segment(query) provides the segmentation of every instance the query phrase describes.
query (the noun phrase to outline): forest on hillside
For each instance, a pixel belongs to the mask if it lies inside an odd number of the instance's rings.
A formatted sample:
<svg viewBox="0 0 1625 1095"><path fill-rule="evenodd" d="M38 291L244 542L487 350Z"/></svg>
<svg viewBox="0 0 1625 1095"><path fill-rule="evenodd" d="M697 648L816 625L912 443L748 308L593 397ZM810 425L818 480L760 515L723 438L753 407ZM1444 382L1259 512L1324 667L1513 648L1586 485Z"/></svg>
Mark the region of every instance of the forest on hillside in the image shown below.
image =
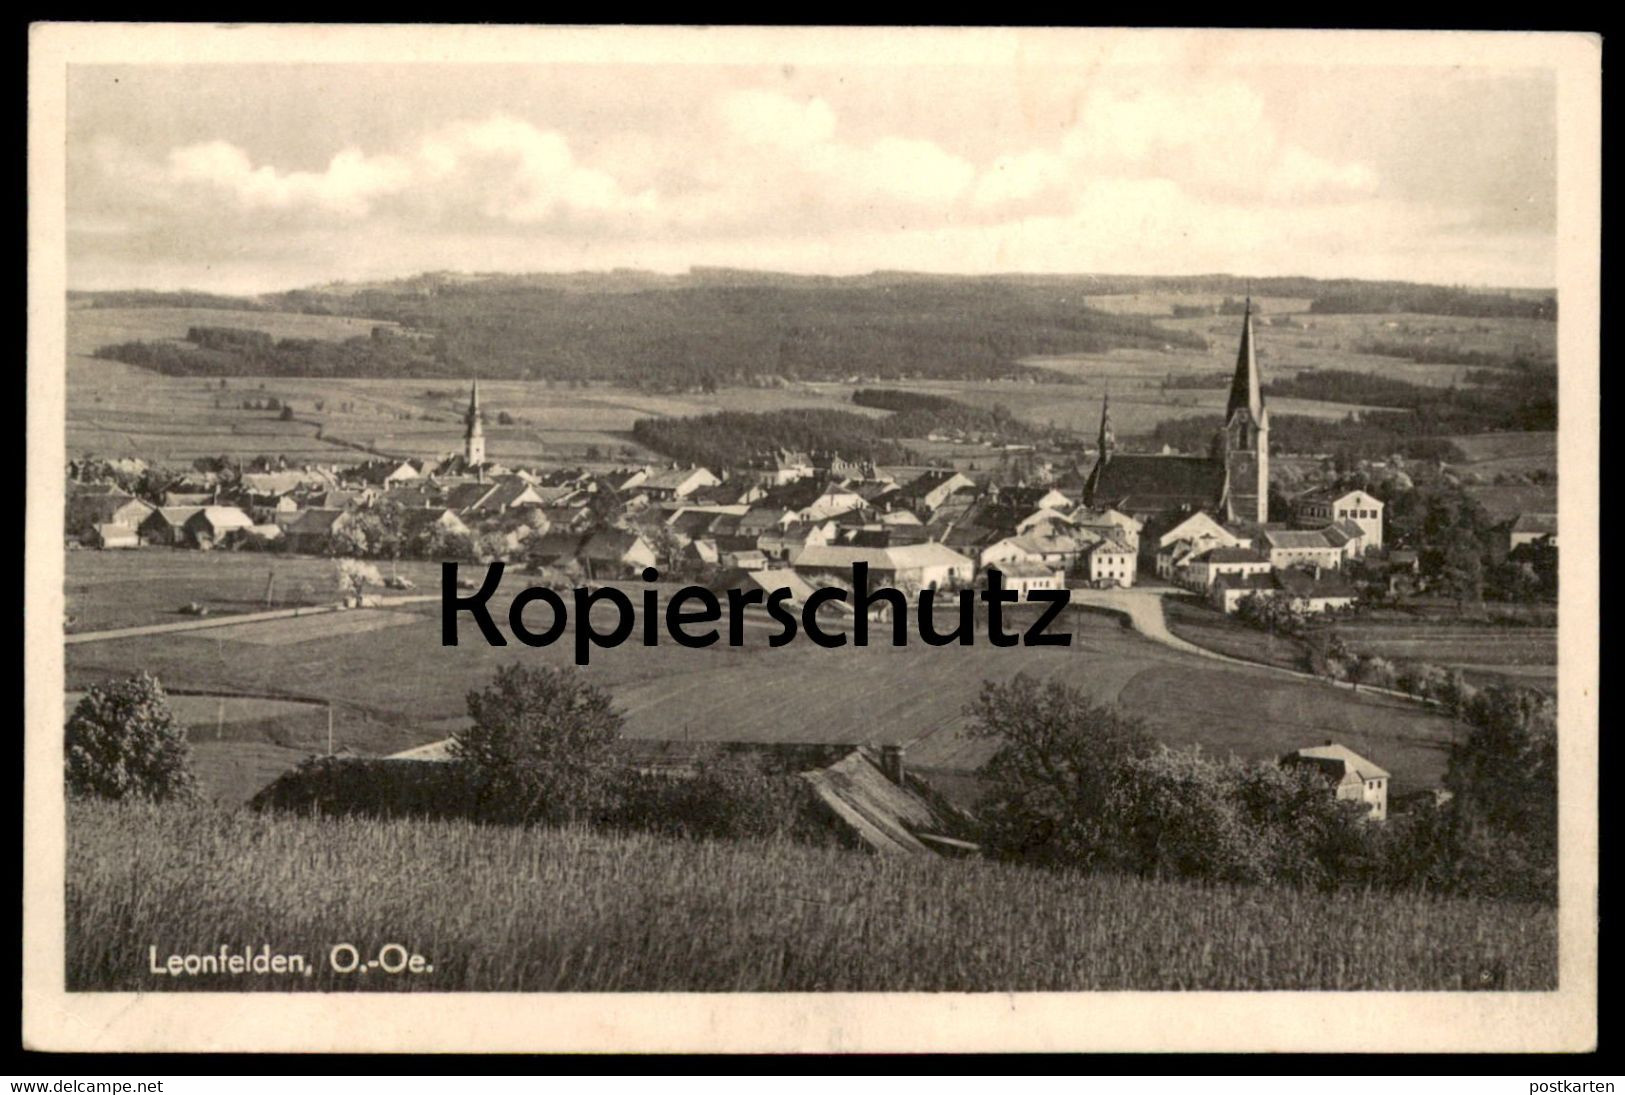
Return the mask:
<svg viewBox="0 0 1625 1095"><path fill-rule="evenodd" d="M1201 335L1165 328L1146 317L1109 314L1086 307L1078 292L1063 288L958 280L859 285L828 279L828 285L702 284L631 291L578 290L500 281L444 284L432 292L370 289L338 297L291 293L277 302L287 310L314 311L324 299L335 314L359 315L400 325L418 338L361 337L313 348L306 340L281 340L270 346L130 343L104 349L100 355L173 373L235 375L407 376L462 375L475 368L491 378L605 381L655 391L689 391L800 380L1024 377L1064 383L1056 373L1016 363L1029 355L1173 347L1204 351L1207 342Z"/></svg>

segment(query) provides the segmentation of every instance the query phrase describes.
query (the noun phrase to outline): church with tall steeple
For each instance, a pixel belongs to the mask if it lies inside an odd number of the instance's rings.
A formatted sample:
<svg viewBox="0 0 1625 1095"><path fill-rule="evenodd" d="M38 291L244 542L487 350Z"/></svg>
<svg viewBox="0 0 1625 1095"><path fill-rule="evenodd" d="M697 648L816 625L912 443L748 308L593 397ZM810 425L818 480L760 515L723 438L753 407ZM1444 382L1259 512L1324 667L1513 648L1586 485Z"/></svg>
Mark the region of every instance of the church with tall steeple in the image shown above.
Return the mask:
<svg viewBox="0 0 1625 1095"><path fill-rule="evenodd" d="M1109 395L1103 401L1097 458L1085 481L1084 501L1094 508L1113 508L1141 520L1162 516L1206 510L1222 521L1264 524L1269 520L1268 415L1261 392L1262 379L1257 365L1250 297L1244 311L1240 347L1223 423L1206 456L1118 453L1110 418Z"/></svg>

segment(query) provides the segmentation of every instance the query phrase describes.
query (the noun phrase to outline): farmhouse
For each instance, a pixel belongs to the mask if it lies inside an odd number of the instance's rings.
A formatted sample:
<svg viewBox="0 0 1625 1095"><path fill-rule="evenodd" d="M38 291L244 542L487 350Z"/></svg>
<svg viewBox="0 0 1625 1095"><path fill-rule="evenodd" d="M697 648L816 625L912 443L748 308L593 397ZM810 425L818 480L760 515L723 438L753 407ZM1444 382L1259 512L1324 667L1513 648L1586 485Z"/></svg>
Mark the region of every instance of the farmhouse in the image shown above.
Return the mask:
<svg viewBox="0 0 1625 1095"><path fill-rule="evenodd" d="M1262 531L1261 537L1271 565L1277 569L1305 565L1329 569L1339 568L1344 559L1344 547L1350 541L1346 535L1330 536L1327 530L1296 530L1271 528Z"/></svg>
<svg viewBox="0 0 1625 1095"><path fill-rule="evenodd" d="M175 507L165 506L156 508L139 526L139 533L147 543L158 546L181 546L186 542L185 523L202 510L201 506L183 506Z"/></svg>
<svg viewBox="0 0 1625 1095"><path fill-rule="evenodd" d="M1140 535L1144 528L1143 523L1126 514L1110 508L1098 510L1087 507L1079 507L1070 514L1070 520L1077 528L1100 535L1115 533L1119 539L1127 545L1131 552L1138 553Z"/></svg>
<svg viewBox="0 0 1625 1095"><path fill-rule="evenodd" d="M851 582L853 564L865 562L877 582L899 587L910 585L920 589L936 589L968 583L975 575L975 562L939 543L921 543L881 548L843 545L808 545L790 560L795 570L805 576L828 576Z"/></svg>
<svg viewBox="0 0 1625 1095"><path fill-rule="evenodd" d="M1519 547L1544 541L1554 548L1557 544L1557 515L1552 513L1524 513L1518 515L1505 525L1505 550L1509 553Z"/></svg>
<svg viewBox="0 0 1625 1095"><path fill-rule="evenodd" d="M641 481L636 484L637 490L656 502L683 498L703 488L719 486L722 480L704 467L691 467L684 468L665 468L649 471Z"/></svg>
<svg viewBox="0 0 1625 1095"><path fill-rule="evenodd" d="M89 539L92 544L101 550L118 549L132 549L140 546L140 541L136 530L126 525L116 524L103 524L95 527Z"/></svg>
<svg viewBox="0 0 1625 1095"><path fill-rule="evenodd" d="M998 570L1001 576L1003 588L1014 591L1025 598L1030 590L1058 590L1066 588L1064 573L1059 570L1041 562L1013 561L999 564L992 568Z"/></svg>
<svg viewBox="0 0 1625 1095"><path fill-rule="evenodd" d="M206 550L221 544L230 533L250 529L255 523L250 516L235 506L205 506L188 518L183 527L186 540L196 547Z"/></svg>
<svg viewBox="0 0 1625 1095"><path fill-rule="evenodd" d="M1289 568L1245 575L1222 574L1213 580L1208 589L1209 600L1218 608L1227 614L1236 612L1242 600L1250 594L1266 597L1285 596L1302 612L1317 613L1351 607L1358 598L1358 591L1336 572L1329 572Z"/></svg>
<svg viewBox="0 0 1625 1095"><path fill-rule="evenodd" d="M1388 812L1388 785L1392 774L1343 745L1328 740L1324 745L1299 749L1288 754L1280 761L1285 767L1309 766L1325 774L1334 787L1337 799L1363 803L1369 808L1371 820L1385 820Z"/></svg>
<svg viewBox="0 0 1625 1095"><path fill-rule="evenodd" d="M1137 554L1116 533L1101 533L1096 540L1085 549L1080 559L1080 568L1084 577L1093 584L1112 584L1125 588L1132 586L1135 580Z"/></svg>
<svg viewBox="0 0 1625 1095"><path fill-rule="evenodd" d="M1193 589L1206 592L1220 576L1246 577L1269 574L1272 568L1270 560L1252 549L1240 547L1213 547L1187 558L1175 572L1177 580Z"/></svg>
<svg viewBox="0 0 1625 1095"><path fill-rule="evenodd" d="M66 516L66 531L70 535L83 537L92 534L99 526L112 524L136 529L157 509L150 503L121 492L102 493L76 493L68 498Z"/></svg>

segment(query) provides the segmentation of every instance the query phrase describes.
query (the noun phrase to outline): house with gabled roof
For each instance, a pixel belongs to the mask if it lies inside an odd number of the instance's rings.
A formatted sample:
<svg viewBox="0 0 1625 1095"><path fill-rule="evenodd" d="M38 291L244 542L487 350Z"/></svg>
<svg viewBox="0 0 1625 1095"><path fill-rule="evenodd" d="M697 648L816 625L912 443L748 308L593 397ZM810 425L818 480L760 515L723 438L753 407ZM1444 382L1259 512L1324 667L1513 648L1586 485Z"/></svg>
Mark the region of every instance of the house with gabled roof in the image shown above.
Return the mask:
<svg viewBox="0 0 1625 1095"><path fill-rule="evenodd" d="M255 523L251 516L235 506L211 506L204 506L187 519L183 527L187 542L203 550L207 550L219 545L232 533L251 529Z"/></svg>
<svg viewBox="0 0 1625 1095"><path fill-rule="evenodd" d="M1332 785L1336 799L1361 803L1368 807L1370 820L1386 820L1388 809L1388 790L1391 773L1345 746L1329 740L1323 745L1298 749L1282 757L1281 765L1291 767L1308 767L1323 774Z"/></svg>
<svg viewBox="0 0 1625 1095"><path fill-rule="evenodd" d="M139 526L139 534L149 544L160 546L181 546L186 542L185 523L202 510L201 506L156 507Z"/></svg>
<svg viewBox="0 0 1625 1095"><path fill-rule="evenodd" d="M91 535L99 526L112 524L137 529L157 508L150 503L120 491L110 491L105 493L76 493L67 500L65 529L68 535L80 537Z"/></svg>

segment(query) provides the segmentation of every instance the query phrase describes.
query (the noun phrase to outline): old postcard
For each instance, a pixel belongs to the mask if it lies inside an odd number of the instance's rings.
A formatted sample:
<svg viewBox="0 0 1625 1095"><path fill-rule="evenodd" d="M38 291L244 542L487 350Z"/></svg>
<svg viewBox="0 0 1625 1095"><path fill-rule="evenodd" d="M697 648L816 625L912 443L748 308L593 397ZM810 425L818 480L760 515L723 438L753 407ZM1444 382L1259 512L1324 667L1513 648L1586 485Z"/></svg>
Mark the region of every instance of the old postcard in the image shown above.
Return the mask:
<svg viewBox="0 0 1625 1095"><path fill-rule="evenodd" d="M1595 1044L1600 40L1589 35L1044 29L228 26L40 24L31 34L27 548L25 1042L40 1049L282 1051L1582 1050Z"/></svg>

